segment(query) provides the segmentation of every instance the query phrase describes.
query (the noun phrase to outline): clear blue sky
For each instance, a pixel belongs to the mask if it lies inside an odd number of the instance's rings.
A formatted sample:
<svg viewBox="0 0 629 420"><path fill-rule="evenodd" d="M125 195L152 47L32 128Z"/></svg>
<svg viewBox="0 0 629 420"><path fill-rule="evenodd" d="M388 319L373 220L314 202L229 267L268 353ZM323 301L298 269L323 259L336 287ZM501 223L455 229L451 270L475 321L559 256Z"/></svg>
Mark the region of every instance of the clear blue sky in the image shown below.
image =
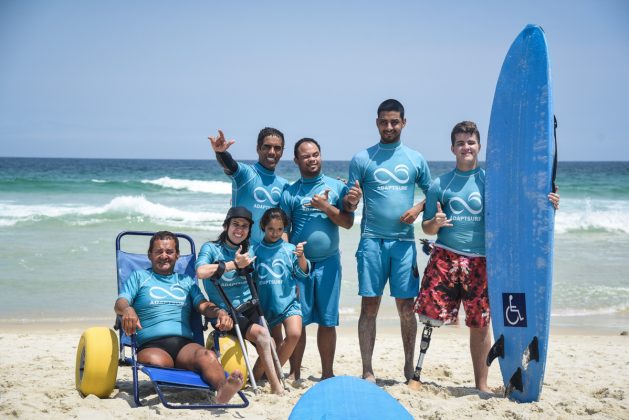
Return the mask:
<svg viewBox="0 0 629 420"><path fill-rule="evenodd" d="M288 148L301 136L319 139L325 159L350 159L355 152L378 141L375 119L377 105L386 98L397 98L406 106L408 122L402 140L431 160L450 160L449 132L454 123L466 119L476 120L485 139L496 80L505 54L518 33L529 23L541 24L547 34L554 80L555 110L559 120L560 160L629 160L629 140L624 125L629 116L629 0L566 1L337 1L106 1L0 0L0 156L154 158L204 158L212 156L206 137L222 127L228 137L238 140L231 150L237 158L254 158L256 133L264 126L273 126L285 132Z"/></svg>

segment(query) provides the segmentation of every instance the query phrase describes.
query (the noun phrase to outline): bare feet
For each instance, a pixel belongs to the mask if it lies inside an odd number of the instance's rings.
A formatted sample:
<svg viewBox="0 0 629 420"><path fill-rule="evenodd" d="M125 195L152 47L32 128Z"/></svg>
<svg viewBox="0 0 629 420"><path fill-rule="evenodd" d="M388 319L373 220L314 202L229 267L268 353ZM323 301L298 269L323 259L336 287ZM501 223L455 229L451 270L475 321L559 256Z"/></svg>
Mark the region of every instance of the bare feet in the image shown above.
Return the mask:
<svg viewBox="0 0 629 420"><path fill-rule="evenodd" d="M331 377L335 377L334 373L329 375L322 375L321 380L322 381L326 379L333 378Z"/></svg>
<svg viewBox="0 0 629 420"><path fill-rule="evenodd" d="M376 382L376 378L374 374L372 373L363 373L362 379L375 384Z"/></svg>
<svg viewBox="0 0 629 420"><path fill-rule="evenodd" d="M221 404L226 403L230 400L235 393L242 387L243 383L243 376L241 372L235 369L229 376L223 384L217 391L216 396L216 402Z"/></svg>
<svg viewBox="0 0 629 420"><path fill-rule="evenodd" d="M273 387L272 385L272 393L278 395L283 395L284 393L284 388L281 386L277 387Z"/></svg>
<svg viewBox="0 0 629 420"><path fill-rule="evenodd" d="M304 389L308 387L308 386L307 382L303 379L299 379L293 380L291 382L290 378L289 381L294 388L300 389Z"/></svg>

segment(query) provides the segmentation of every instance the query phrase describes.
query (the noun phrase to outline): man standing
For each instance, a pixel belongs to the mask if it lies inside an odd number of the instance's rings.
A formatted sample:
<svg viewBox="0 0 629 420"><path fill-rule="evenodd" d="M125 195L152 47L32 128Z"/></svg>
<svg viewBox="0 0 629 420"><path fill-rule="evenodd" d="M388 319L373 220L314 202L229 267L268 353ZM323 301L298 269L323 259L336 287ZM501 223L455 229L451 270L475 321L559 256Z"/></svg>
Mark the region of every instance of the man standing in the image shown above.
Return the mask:
<svg viewBox="0 0 629 420"><path fill-rule="evenodd" d="M288 182L283 178L276 175L275 170L282 156L284 147L284 134L277 129L266 127L259 132L257 143L258 162L253 165L245 164L236 162L227 150L236 141L232 140L227 141L222 131L218 130L218 137L208 137L215 152L217 161L223 167L224 171L232 180L232 207L245 207L253 213L254 227L251 233L251 241L252 245L258 244L263 239L263 233L259 227L259 221L265 211L269 208L278 206L282 191Z"/></svg>
<svg viewBox="0 0 629 420"><path fill-rule="evenodd" d="M415 184L426 193L430 185L431 178L427 163L421 154L402 144L400 138L406 123L403 105L396 100L390 99L383 102L378 109L376 122L381 138L379 143L355 155L350 163L349 180L350 190L343 202L345 211L354 211L364 193L361 238L356 255L358 268L359 294L362 298L358 329L364 379L375 382L372 359L376 335L376 320L385 284L389 281L390 294L394 297L400 320L402 338L405 357L404 374L407 380L412 377L417 324L413 310L413 298L417 295L419 284L413 224L423 209L423 201L414 205Z"/></svg>
<svg viewBox="0 0 629 420"><path fill-rule="evenodd" d="M318 323L317 341L322 367L322 380L334 376L333 365L336 343L336 327L339 322L339 303L341 279L341 268L339 246L339 226L349 229L353 224L353 212L342 211L342 201L349 190L343 182L323 175L321 171L321 157L319 144L312 138L303 138L296 143L294 149L294 161L299 167L301 178L286 188L281 198L280 207L284 210L291 220L289 239L292 244L305 243L304 251L306 257L311 263L311 271L306 279L297 279L303 316L303 326L300 340L290 360L291 368L290 377L300 384L300 370L306 344L306 324Z"/></svg>

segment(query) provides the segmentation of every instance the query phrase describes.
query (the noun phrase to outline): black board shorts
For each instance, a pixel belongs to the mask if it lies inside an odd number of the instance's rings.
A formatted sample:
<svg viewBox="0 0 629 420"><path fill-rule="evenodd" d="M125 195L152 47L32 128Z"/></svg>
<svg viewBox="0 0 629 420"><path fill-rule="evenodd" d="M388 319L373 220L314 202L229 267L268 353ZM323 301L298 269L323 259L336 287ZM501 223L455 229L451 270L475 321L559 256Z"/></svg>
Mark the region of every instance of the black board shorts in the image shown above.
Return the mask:
<svg viewBox="0 0 629 420"><path fill-rule="evenodd" d="M177 356L181 349L187 345L196 342L192 340L181 336L168 336L166 337L162 337L145 343L138 349L138 353L143 350L150 348L158 348L167 352L171 357L175 364Z"/></svg>

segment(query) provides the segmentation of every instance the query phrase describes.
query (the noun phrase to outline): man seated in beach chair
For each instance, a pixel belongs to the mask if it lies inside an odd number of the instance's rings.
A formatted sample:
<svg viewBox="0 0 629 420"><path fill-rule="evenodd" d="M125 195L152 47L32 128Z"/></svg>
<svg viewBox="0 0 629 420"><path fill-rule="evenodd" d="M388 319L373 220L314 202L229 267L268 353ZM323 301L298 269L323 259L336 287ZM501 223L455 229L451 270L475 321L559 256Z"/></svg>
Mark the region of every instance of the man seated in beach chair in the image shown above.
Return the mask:
<svg viewBox="0 0 629 420"><path fill-rule="evenodd" d="M134 271L124 285L115 304L115 312L121 316L121 327L128 336L137 333L137 360L141 363L160 367L186 369L199 373L204 380L216 389L216 403L227 403L243 384L243 374L236 370L226 378L224 371L214 352L193 341L193 335L189 320L191 311L196 310L204 316L217 319L217 328L221 330L230 330L233 325L231 318L214 304L206 300L195 280L186 275L174 273L175 264L180 254L178 238L172 232L162 231L154 234L150 241L148 257L152 265L151 269Z"/></svg>

